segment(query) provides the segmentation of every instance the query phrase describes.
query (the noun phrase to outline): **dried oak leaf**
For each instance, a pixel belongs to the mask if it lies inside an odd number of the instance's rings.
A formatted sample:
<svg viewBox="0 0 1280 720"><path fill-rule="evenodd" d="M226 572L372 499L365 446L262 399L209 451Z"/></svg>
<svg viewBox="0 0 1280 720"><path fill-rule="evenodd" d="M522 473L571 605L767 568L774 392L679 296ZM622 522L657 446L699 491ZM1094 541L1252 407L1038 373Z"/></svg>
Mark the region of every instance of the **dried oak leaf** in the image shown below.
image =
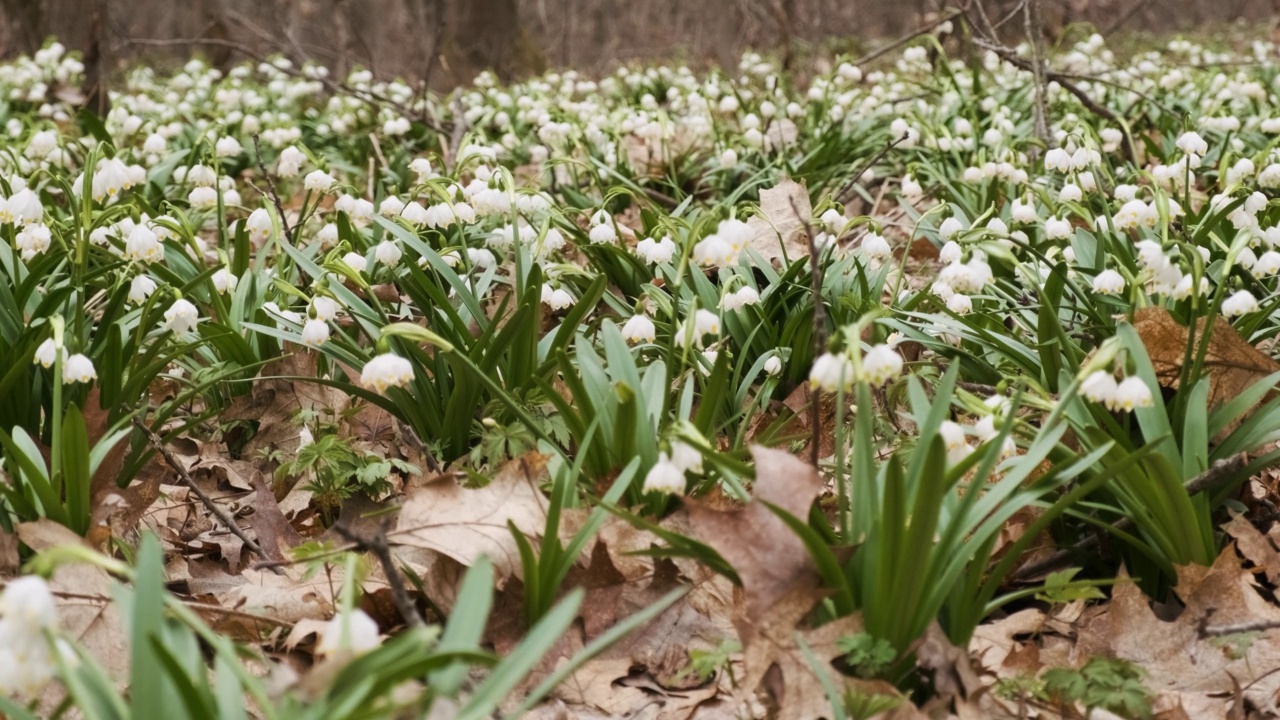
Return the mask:
<svg viewBox="0 0 1280 720"><path fill-rule="evenodd" d="M1280 364L1242 338L1232 325L1215 317L1209 325L1211 334L1204 360L1204 367L1209 379L1209 407L1212 408L1238 395L1263 378L1280 370ZM1161 387L1177 390L1190 336L1187 328L1178 323L1163 307L1148 307L1135 312L1134 326L1150 358ZM1206 318L1197 321L1195 332L1197 346L1205 331Z"/></svg>
<svg viewBox="0 0 1280 720"><path fill-rule="evenodd" d="M747 223L753 234L749 246L769 262L783 263L784 252L787 261L809 256L809 241L805 224L811 221L812 209L807 189L803 183L797 183L789 179L783 179L775 187L760 191L760 214L749 219Z"/></svg>
<svg viewBox="0 0 1280 720"><path fill-rule="evenodd" d="M1175 591L1185 607L1174 621L1158 618L1143 592L1122 572L1106 610L1080 624L1076 655L1081 661L1089 655L1109 654L1134 662L1147 670L1147 685L1157 693L1157 711L1179 703L1192 717L1208 720L1227 717L1236 681L1242 683L1247 700L1267 716L1280 714L1277 700L1280 684L1280 630L1266 630L1245 643L1229 644L1201 634L1201 624L1221 625L1261 621L1280 621L1280 609L1260 593L1251 571L1242 567L1233 547L1227 547L1211 567L1180 566Z"/></svg>
<svg viewBox="0 0 1280 720"><path fill-rule="evenodd" d="M521 574L518 546L508 527L509 521L528 537L539 537L546 527L547 501L537 486L546 473L546 456L530 453L505 465L486 486L474 489L461 487L453 474L443 474L410 491L400 513L393 540L400 544L431 549L448 556L470 568L481 556L488 556L493 564L500 588L508 577Z"/></svg>
<svg viewBox="0 0 1280 720"><path fill-rule="evenodd" d="M735 569L741 579L746 599L746 621L750 623L762 619L775 603L798 587L814 591L818 586L818 577L811 557L800 538L760 500L768 502L803 520L808 517L810 507L821 491L823 486L816 469L787 452L753 445L751 451L756 467L755 496L758 500L728 511L716 510L693 501L687 502L693 535L714 549Z"/></svg>

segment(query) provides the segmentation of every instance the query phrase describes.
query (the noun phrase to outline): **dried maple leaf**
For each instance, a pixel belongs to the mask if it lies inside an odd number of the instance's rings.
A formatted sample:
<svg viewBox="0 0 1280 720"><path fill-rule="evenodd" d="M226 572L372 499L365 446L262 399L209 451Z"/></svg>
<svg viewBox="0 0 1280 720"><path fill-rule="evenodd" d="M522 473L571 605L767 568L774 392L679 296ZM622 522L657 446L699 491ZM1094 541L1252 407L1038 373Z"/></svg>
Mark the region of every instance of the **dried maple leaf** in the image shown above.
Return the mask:
<svg viewBox="0 0 1280 720"><path fill-rule="evenodd" d="M1214 407L1238 395L1260 380L1280 370L1280 364L1242 338L1233 326L1216 318L1208 324L1211 334L1204 359L1204 368L1209 380L1209 408ZM1178 387L1190 337L1188 328L1179 324L1164 308L1150 307L1138 310L1135 314L1134 326L1150 358L1161 386L1175 391ZM1195 335L1197 346L1204 335L1207 319L1201 318L1196 325Z"/></svg>
<svg viewBox="0 0 1280 720"><path fill-rule="evenodd" d="M492 560L500 588L512 574L519 576L521 568L517 544L507 526L510 521L525 535L538 538L545 529L548 502L537 486L546 471L546 456L530 453L505 465L486 486L473 489L461 487L453 474L442 474L410 492L401 510L393 539L396 543L435 550L469 567L484 554Z"/></svg>

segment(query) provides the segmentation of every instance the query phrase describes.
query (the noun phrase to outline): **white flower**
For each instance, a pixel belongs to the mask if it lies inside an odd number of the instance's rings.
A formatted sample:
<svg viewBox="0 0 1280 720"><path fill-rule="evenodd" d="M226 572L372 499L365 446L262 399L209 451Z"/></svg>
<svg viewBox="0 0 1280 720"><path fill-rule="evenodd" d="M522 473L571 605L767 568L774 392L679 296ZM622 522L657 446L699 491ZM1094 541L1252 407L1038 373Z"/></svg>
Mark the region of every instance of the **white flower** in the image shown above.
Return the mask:
<svg viewBox="0 0 1280 720"><path fill-rule="evenodd" d="M1073 233L1073 228L1070 222L1066 219L1050 218L1045 221L1045 234L1048 239L1065 239L1070 237Z"/></svg>
<svg viewBox="0 0 1280 720"><path fill-rule="evenodd" d="M203 209L208 209L216 206L218 197L218 193L215 188L208 186L197 186L191 190L188 196L188 203L192 208Z"/></svg>
<svg viewBox="0 0 1280 720"><path fill-rule="evenodd" d="M1058 197L1059 202L1078 202L1082 199L1083 195L1081 188L1077 185L1073 183L1066 183L1061 190Z"/></svg>
<svg viewBox="0 0 1280 720"><path fill-rule="evenodd" d="M320 170L315 170L304 177L304 188L309 191L325 192L329 191L336 182L334 178L328 174Z"/></svg>
<svg viewBox="0 0 1280 720"><path fill-rule="evenodd" d="M738 155L736 151L731 148L726 150L719 156L719 164L722 169L730 169L737 165L738 159Z"/></svg>
<svg viewBox="0 0 1280 720"><path fill-rule="evenodd" d="M126 241L125 248L126 257L137 262L152 263L163 259L164 253L163 247L160 243L157 234L145 225L139 224L134 226Z"/></svg>
<svg viewBox="0 0 1280 720"><path fill-rule="evenodd" d="M272 231L272 220L267 210L263 208L258 208L251 213L246 221L246 226L250 240L255 243L261 243L269 236Z"/></svg>
<svg viewBox="0 0 1280 720"><path fill-rule="evenodd" d="M1011 218L1015 222L1027 224L1038 222L1039 217L1033 200L1024 201L1020 199L1014 199L1010 210Z"/></svg>
<svg viewBox="0 0 1280 720"><path fill-rule="evenodd" d="M303 344L313 347L317 347L327 341L330 334L330 330L328 325L325 321L316 319L309 319L305 324L301 333L301 337Z"/></svg>
<svg viewBox="0 0 1280 720"><path fill-rule="evenodd" d="M299 443L296 449L300 450L314 443L314 435L308 427L304 425L299 432Z"/></svg>
<svg viewBox="0 0 1280 720"><path fill-rule="evenodd" d="M589 238L592 243L597 244L611 244L616 243L618 236L616 229L612 223L605 223L593 226L589 233Z"/></svg>
<svg viewBox="0 0 1280 720"><path fill-rule="evenodd" d="M238 278L225 268L221 268L212 275L211 280L216 291L220 294L225 294L235 289L238 283Z"/></svg>
<svg viewBox="0 0 1280 720"><path fill-rule="evenodd" d="M1242 290L1233 294L1222 302L1222 313L1229 317L1239 316L1254 312L1258 309L1259 305L1256 299L1249 291Z"/></svg>
<svg viewBox="0 0 1280 720"><path fill-rule="evenodd" d="M177 299L164 314L166 325L170 331L181 334L193 330L197 324L198 314L197 308L191 303L185 299Z"/></svg>
<svg viewBox="0 0 1280 720"><path fill-rule="evenodd" d="M944 443L950 463L955 463L961 461L971 452L972 448L968 443L964 428L954 421L946 420L941 424L939 431Z"/></svg>
<svg viewBox="0 0 1280 720"><path fill-rule="evenodd" d="M407 205L395 195L390 195L381 202L378 209L379 214L388 217L395 217L401 214Z"/></svg>
<svg viewBox="0 0 1280 720"><path fill-rule="evenodd" d="M958 315L964 315L972 312L973 306L971 298L967 295L959 293L954 293L946 301L947 308L952 312Z"/></svg>
<svg viewBox="0 0 1280 720"><path fill-rule="evenodd" d="M1046 170L1062 172L1069 172L1072 167L1072 159L1070 154L1063 148L1054 148L1047 151L1045 155L1044 160Z"/></svg>
<svg viewBox="0 0 1280 720"><path fill-rule="evenodd" d="M658 492L668 494L682 495L685 491L686 481L684 471L671 460L666 453L660 453L658 460L645 476L643 487L643 492Z"/></svg>
<svg viewBox="0 0 1280 720"><path fill-rule="evenodd" d="M1250 270L1255 278L1269 277L1280 273L1280 252L1270 250L1265 252L1258 258Z"/></svg>
<svg viewBox="0 0 1280 720"><path fill-rule="evenodd" d="M720 319L718 315L707 310L698 309L692 319L692 323L695 339L700 341L703 336L710 334L718 335L720 331Z"/></svg>
<svg viewBox="0 0 1280 720"><path fill-rule="evenodd" d="M24 188L16 192L7 200L7 211L16 220L24 224L38 223L43 217L43 206L37 194L29 188Z"/></svg>
<svg viewBox="0 0 1280 720"><path fill-rule="evenodd" d="M384 353L373 358L364 366L361 376L361 384L382 393L390 387L402 387L412 381L414 376L412 364L406 359L391 353Z"/></svg>
<svg viewBox="0 0 1280 720"><path fill-rule="evenodd" d="M15 579L9 582L0 596L0 618L6 623L12 623L24 630L37 632L54 627L57 621L57 612L54 598L46 582L38 576L26 575Z"/></svg>
<svg viewBox="0 0 1280 720"><path fill-rule="evenodd" d="M1193 131L1189 131L1180 136L1176 142L1176 146L1186 154L1201 156L1207 153L1208 149L1208 144L1199 134Z"/></svg>
<svg viewBox="0 0 1280 720"><path fill-rule="evenodd" d="M543 302L548 305L553 312L563 310L573 305L577 301L568 291L562 288L555 289L548 292L549 286L543 285Z"/></svg>
<svg viewBox="0 0 1280 720"><path fill-rule="evenodd" d="M1104 371L1095 371L1084 380L1081 385L1081 393L1086 399L1103 404L1110 407L1114 404L1118 385L1112 374Z"/></svg>
<svg viewBox="0 0 1280 720"><path fill-rule="evenodd" d="M57 348L52 338L48 338L40 344L35 352L33 362L39 364L46 369L51 367L55 363L57 356Z"/></svg>
<svg viewBox="0 0 1280 720"><path fill-rule="evenodd" d="M953 239L954 235L964 229L963 223L957 218L953 216L945 219L939 226L939 235L941 239L946 240Z"/></svg>
<svg viewBox="0 0 1280 720"><path fill-rule="evenodd" d="M1105 295L1116 295L1124 291L1126 284L1125 280L1121 274L1115 270L1107 269L1098 274L1094 279L1092 285L1094 292Z"/></svg>
<svg viewBox="0 0 1280 720"><path fill-rule="evenodd" d="M876 233L872 232L863 237L860 246L862 252L875 262L884 262L892 257L892 250L887 240L882 236Z"/></svg>
<svg viewBox="0 0 1280 720"><path fill-rule="evenodd" d="M863 371L867 381L874 385L879 385L899 375L902 371L904 363L899 353L886 344L877 344L867 351L862 360Z"/></svg>
<svg viewBox="0 0 1280 720"><path fill-rule="evenodd" d="M768 375L773 376L779 374L783 368L783 364L782 359L776 354L772 354L766 361L764 365L764 370Z"/></svg>
<svg viewBox="0 0 1280 720"><path fill-rule="evenodd" d="M377 261L392 268L398 264L403 255L398 243L392 240L384 240L375 247L375 257Z"/></svg>
<svg viewBox="0 0 1280 720"><path fill-rule="evenodd" d="M315 650L317 657L328 658L344 651L356 655L362 655L378 647L380 643L378 625L367 613L359 609L354 609L349 613L340 613L327 623L321 633Z"/></svg>
<svg viewBox="0 0 1280 720"><path fill-rule="evenodd" d="M242 150L241 144L233 137L226 136L219 139L215 144L215 153L217 157L235 157L241 154Z"/></svg>
<svg viewBox="0 0 1280 720"><path fill-rule="evenodd" d="M700 241L694 246L692 255L695 262L704 267L727 266L732 265L736 259L737 254L729 243L716 234L712 234Z"/></svg>
<svg viewBox="0 0 1280 720"><path fill-rule="evenodd" d="M348 252L342 257L342 261L358 273L364 273L367 268L367 260L364 256L354 252Z"/></svg>
<svg viewBox="0 0 1280 720"><path fill-rule="evenodd" d="M96 378L96 370L91 360L83 354L73 354L65 360L62 367L63 379L64 383L87 383Z"/></svg>
<svg viewBox="0 0 1280 720"><path fill-rule="evenodd" d="M914 180L913 176L908 174L903 177L901 183L901 193L903 197L909 200L914 200L922 197L923 193L922 186Z"/></svg>
<svg viewBox="0 0 1280 720"><path fill-rule="evenodd" d="M341 307L336 300L325 296L317 296L312 299L311 306L316 319L327 322L335 320L341 309Z"/></svg>
<svg viewBox="0 0 1280 720"><path fill-rule="evenodd" d="M836 355L828 352L816 358L811 369L809 377L811 387L829 392L834 392L838 389L847 389L851 386L854 379L854 369L851 360L843 354Z"/></svg>
<svg viewBox="0 0 1280 720"><path fill-rule="evenodd" d="M197 186L204 187L213 187L217 182L217 173L211 168L202 164L198 164L188 169L185 176L185 180Z"/></svg>
<svg viewBox="0 0 1280 720"><path fill-rule="evenodd" d="M621 333L626 342L633 344L654 342L656 338L656 329L652 320L642 313L636 313L622 326Z"/></svg>
<svg viewBox="0 0 1280 720"><path fill-rule="evenodd" d="M952 240L945 243L939 252L939 260L945 264L950 264L959 263L962 258L962 249L959 244Z"/></svg>
<svg viewBox="0 0 1280 720"><path fill-rule="evenodd" d="M24 260L30 260L36 255L49 249L52 237L51 231L47 226L38 223L25 225L15 238L15 242Z"/></svg>
<svg viewBox="0 0 1280 720"><path fill-rule="evenodd" d="M298 173L302 172L302 164L307 162L307 157L305 153L291 145L280 152L280 160L275 166L275 173L282 178L289 178L296 177Z"/></svg>
<svg viewBox="0 0 1280 720"><path fill-rule="evenodd" d="M1153 396L1150 388L1140 377L1132 376L1121 381L1116 388L1114 398L1114 409L1126 411L1131 411L1137 408L1144 408L1153 406Z"/></svg>

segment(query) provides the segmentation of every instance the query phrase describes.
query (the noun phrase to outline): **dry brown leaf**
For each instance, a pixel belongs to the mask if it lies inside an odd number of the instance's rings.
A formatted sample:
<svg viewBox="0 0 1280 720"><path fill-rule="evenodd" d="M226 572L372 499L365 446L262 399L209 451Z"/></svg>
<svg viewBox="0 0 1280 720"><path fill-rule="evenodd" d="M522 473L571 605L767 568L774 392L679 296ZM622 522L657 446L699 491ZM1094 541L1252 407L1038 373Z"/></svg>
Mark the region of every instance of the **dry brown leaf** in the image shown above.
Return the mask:
<svg viewBox="0 0 1280 720"><path fill-rule="evenodd" d="M763 617L773 604L799 587L812 591L817 588L818 578L813 561L800 538L763 503L754 501L731 511L714 510L690 500L688 507L693 533L698 539L715 549L739 574L747 600L747 622L753 622ZM810 507L822 489L822 483L815 468L786 452L753 445L751 450L756 466L755 497L779 507L802 520L808 517Z"/></svg>
<svg viewBox="0 0 1280 720"><path fill-rule="evenodd" d="M805 224L811 222L812 208L807 190L804 184L783 178L775 187L760 191L760 214L748 219L748 225L753 233L749 246L770 262L782 263L784 254L788 261L809 256L809 242Z"/></svg>
<svg viewBox="0 0 1280 720"><path fill-rule="evenodd" d="M285 517L280 508L272 491L260 475L255 480L255 499L254 512L249 519L256 539L266 556L267 560L281 561L286 559L287 552L302 542L302 538Z"/></svg>
<svg viewBox="0 0 1280 720"><path fill-rule="evenodd" d="M1263 573L1272 586L1280 585L1280 553L1272 537L1263 534L1242 514L1237 514L1223 528L1235 541L1240 553Z"/></svg>
<svg viewBox="0 0 1280 720"><path fill-rule="evenodd" d="M1148 673L1147 683L1165 704L1178 701L1191 717L1209 719L1226 718L1236 680L1244 686L1247 699L1266 715L1280 714L1276 696L1280 691L1280 656L1280 630L1266 630L1244 646L1237 657L1222 643L1201 636L1200 626L1209 616L1213 625L1280 620L1280 610L1260 594L1251 572L1241 567L1234 549L1228 546L1211 567L1189 566L1178 567L1178 582L1174 590L1185 606L1175 621L1162 620L1153 612L1145 595L1122 571L1110 602L1100 614L1081 624L1076 653L1079 661L1094 654L1113 654L1142 666Z"/></svg>
<svg viewBox="0 0 1280 720"><path fill-rule="evenodd" d="M402 508L393 539L398 543L431 549L449 556L470 568L481 556L488 556L493 563L500 587L513 574L519 576L521 569L517 545L508 527L509 521L527 536L538 537L545 529L547 502L537 485L546 472L546 456L530 453L505 465L485 487L473 489L461 487L453 474L443 474L410 492Z"/></svg>
<svg viewBox="0 0 1280 720"><path fill-rule="evenodd" d="M334 599L343 582L342 568L331 568L329 573L319 573L309 578L305 577L303 571L295 567L289 567L279 574L266 570L246 569L236 576L241 582L228 588L222 593L208 593L216 587L210 580L199 585L189 580L193 591L218 595L223 606L258 615L264 615L285 623L296 623L305 619L325 620L331 617L335 610Z"/></svg>
<svg viewBox="0 0 1280 720"><path fill-rule="evenodd" d="M1280 370L1280 364L1242 338L1232 325L1215 317L1210 326L1211 334L1204 360L1204 367L1209 379L1209 407L1212 408L1238 395L1263 378ZM1179 324L1164 308L1151 307L1137 310L1134 325L1150 358L1161 387L1177 390L1190 336L1187 328ZM1196 342L1198 346L1206 327L1206 320L1202 317L1196 325Z"/></svg>

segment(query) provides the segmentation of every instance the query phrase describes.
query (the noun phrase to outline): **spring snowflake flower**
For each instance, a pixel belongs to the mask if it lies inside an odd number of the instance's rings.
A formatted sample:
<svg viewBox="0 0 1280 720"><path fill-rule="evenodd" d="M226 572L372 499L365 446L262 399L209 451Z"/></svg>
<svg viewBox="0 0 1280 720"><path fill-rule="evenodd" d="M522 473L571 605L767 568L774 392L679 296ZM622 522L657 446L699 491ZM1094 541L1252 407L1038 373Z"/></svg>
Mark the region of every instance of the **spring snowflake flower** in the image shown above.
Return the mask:
<svg viewBox="0 0 1280 720"><path fill-rule="evenodd" d="M393 267L397 265L404 254L396 241L390 240L384 240L375 247L375 257L377 261L389 267Z"/></svg>
<svg viewBox="0 0 1280 720"><path fill-rule="evenodd" d="M874 385L879 385L899 375L902 371L904 363L901 355L887 344L877 344L867 351L862 360L863 372L866 380Z"/></svg>
<svg viewBox="0 0 1280 720"><path fill-rule="evenodd" d="M281 177L293 177L297 176L306 160L306 155L295 147L291 146L285 148L280 155L277 164L277 174Z"/></svg>
<svg viewBox="0 0 1280 720"><path fill-rule="evenodd" d="M700 341L705 335L718 335L720 332L720 319L718 315L708 310L700 309L695 312L691 322L695 339Z"/></svg>
<svg viewBox="0 0 1280 720"><path fill-rule="evenodd" d="M1133 375L1120 382L1115 390L1114 401L1115 409L1122 410L1127 412L1139 408L1153 407L1153 397L1150 387L1140 378Z"/></svg>
<svg viewBox="0 0 1280 720"><path fill-rule="evenodd" d="M1250 269L1251 274L1256 278L1270 277L1280 273L1280 252L1270 250L1265 252L1258 258Z"/></svg>
<svg viewBox="0 0 1280 720"><path fill-rule="evenodd" d="M684 471L670 459L666 453L660 453L658 460L645 476L642 490L646 493L655 492L669 494L682 495L685 491L686 481Z"/></svg>
<svg viewBox="0 0 1280 720"><path fill-rule="evenodd" d="M1222 302L1222 313L1229 317L1239 316L1254 312L1259 308L1258 300L1247 290L1239 290Z"/></svg>
<svg viewBox="0 0 1280 720"><path fill-rule="evenodd" d="M1045 234L1048 239L1064 239L1068 238L1073 234L1074 230L1069 220L1054 218L1050 218L1045 221Z"/></svg>
<svg viewBox="0 0 1280 720"><path fill-rule="evenodd" d="M143 151L148 154L155 155L159 155L165 152L168 146L167 140L164 136L157 133L153 133L145 139L143 146Z"/></svg>
<svg viewBox="0 0 1280 720"><path fill-rule="evenodd" d="M948 458L951 463L955 463L961 461L973 450L968 443L964 428L954 421L946 420L940 425L939 432L943 439Z"/></svg>
<svg viewBox="0 0 1280 720"><path fill-rule="evenodd" d="M1095 293L1106 295L1118 295L1124 291L1126 284L1124 277L1115 270L1107 269L1098 274L1093 280L1092 287Z"/></svg>
<svg viewBox="0 0 1280 720"><path fill-rule="evenodd" d="M1208 152L1208 144L1199 134L1193 131L1188 131L1179 137L1176 142L1177 148L1189 155L1203 156Z"/></svg>
<svg viewBox="0 0 1280 720"><path fill-rule="evenodd" d="M568 308L575 304L576 300L567 290L560 288L552 290L549 285L543 285L542 292L542 300L554 313Z"/></svg>
<svg viewBox="0 0 1280 720"><path fill-rule="evenodd" d="M38 346L33 359L33 363L38 364L47 369L53 365L57 357L57 348L52 338L48 338Z"/></svg>
<svg viewBox="0 0 1280 720"><path fill-rule="evenodd" d="M301 337L303 344L311 347L318 347L328 340L330 334L330 330L328 325L325 321L317 319L309 319L305 324L301 333Z"/></svg>
<svg viewBox="0 0 1280 720"><path fill-rule="evenodd" d="M1070 202L1077 202L1081 201L1083 197L1083 193L1080 187L1074 183L1066 183L1060 191L1058 197L1058 201L1063 203Z"/></svg>
<svg viewBox="0 0 1280 720"><path fill-rule="evenodd" d="M1072 168L1072 161L1071 154L1062 148L1054 148L1047 151L1044 158L1045 170L1061 172L1069 172Z"/></svg>
<svg viewBox="0 0 1280 720"><path fill-rule="evenodd" d="M406 359L390 353L384 353L373 358L364 366L361 376L361 384L382 393L391 387L403 387L413 380L414 375L412 364Z"/></svg>
<svg viewBox="0 0 1280 720"><path fill-rule="evenodd" d="M342 257L342 261L358 273L364 273L367 268L367 260L364 256L354 252L348 252Z"/></svg>
<svg viewBox="0 0 1280 720"><path fill-rule="evenodd" d="M614 225L610 221L593 226L589 232L589 239L594 244L613 244L617 242L618 234Z"/></svg>
<svg viewBox="0 0 1280 720"><path fill-rule="evenodd" d="M327 322L335 320L342 308L337 301L331 298L324 296L315 296L311 302L311 308L316 319Z"/></svg>
<svg viewBox="0 0 1280 720"><path fill-rule="evenodd" d="M921 185L914 179L912 175L908 174L903 177L901 181L901 193L904 198L911 201L917 200L923 196L923 190Z"/></svg>
<svg viewBox="0 0 1280 720"><path fill-rule="evenodd" d="M251 213L246 221L246 227L249 239L256 244L265 241L272 231L272 220L267 210L263 208L258 208Z"/></svg>
<svg viewBox="0 0 1280 720"><path fill-rule="evenodd" d="M656 328L652 320L641 312L632 316L622 327L621 334L628 343L634 344L655 342L656 336Z"/></svg>
<svg viewBox="0 0 1280 720"><path fill-rule="evenodd" d="M378 209L378 213L382 216L392 218L400 215L405 210L406 205L401 199L394 195L390 195L381 202Z"/></svg>
<svg viewBox="0 0 1280 720"><path fill-rule="evenodd" d="M1013 199L1010 212L1011 218L1014 222L1026 224L1030 224L1038 222L1039 218L1034 201L1029 200Z"/></svg>
<svg viewBox="0 0 1280 720"><path fill-rule="evenodd" d="M224 157L229 158L239 156L242 152L242 147L238 140L230 136L224 136L215 142L215 153L217 157Z"/></svg>
<svg viewBox="0 0 1280 720"><path fill-rule="evenodd" d="M320 192L327 192L336 184L336 180L330 175L320 170L315 170L304 177L304 187L307 191Z"/></svg>
<svg viewBox="0 0 1280 720"><path fill-rule="evenodd" d="M15 624L15 630L38 633L44 630L53 628L57 621L57 612L54 598L46 582L38 576L28 575L10 581L0 596L0 622Z"/></svg>
<svg viewBox="0 0 1280 720"><path fill-rule="evenodd" d="M380 643L378 624L364 610L354 609L348 613L340 613L327 623L320 633L320 638L316 646L316 655L323 658L330 658L342 652L346 652L356 656L364 654L377 648Z"/></svg>
<svg viewBox="0 0 1280 720"><path fill-rule="evenodd" d="M815 359L809 377L811 387L833 393L839 389L847 389L851 386L854 379L854 370L852 362L843 354L834 354L827 352Z"/></svg>
<svg viewBox="0 0 1280 720"><path fill-rule="evenodd" d="M946 301L947 308L952 312L958 315L965 315L973 311L973 306L971 298L967 295L959 293L954 293Z"/></svg>
<svg viewBox="0 0 1280 720"><path fill-rule="evenodd" d="M127 236L125 247L125 254L128 259L142 263L153 263L163 259L164 251L157 234L144 224L137 224Z"/></svg>
<svg viewBox="0 0 1280 720"><path fill-rule="evenodd" d="M943 246L939 252L939 260L945 264L952 264L961 262L962 256L962 249L959 244L954 241L947 241Z"/></svg>
<svg viewBox="0 0 1280 720"><path fill-rule="evenodd" d="M942 240L951 240L956 234L964 229L963 223L957 218L953 216L945 219L939 226L939 235Z"/></svg>
<svg viewBox="0 0 1280 720"><path fill-rule="evenodd" d="M731 245L717 234L712 234L700 241L694 246L692 255L695 262L704 267L727 266L732 265L736 259L736 255Z"/></svg>
<svg viewBox="0 0 1280 720"><path fill-rule="evenodd" d="M723 169L730 169L736 166L738 162L738 154L734 149L730 148L722 152L719 158L719 166Z"/></svg>
<svg viewBox="0 0 1280 720"><path fill-rule="evenodd" d="M842 229L846 222L845 217L839 211L834 208L830 208L823 212L819 219L828 232L837 232Z"/></svg>
<svg viewBox="0 0 1280 720"><path fill-rule="evenodd" d="M1111 373L1103 371L1095 371L1084 380L1081 385L1081 393L1086 399L1112 407L1114 404L1118 385L1114 377Z"/></svg>
<svg viewBox="0 0 1280 720"><path fill-rule="evenodd" d="M171 331L179 334L189 332L195 328L198 320L198 310L193 304L185 299L177 299L164 314L166 327Z"/></svg>
<svg viewBox="0 0 1280 720"><path fill-rule="evenodd" d="M68 357L64 362L62 367L63 383L87 383L97 378L96 370L91 360L83 354L75 354Z"/></svg>
<svg viewBox="0 0 1280 720"><path fill-rule="evenodd" d="M772 354L766 361L763 368L766 373L771 376L776 376L783 370L783 363L781 357L776 354Z"/></svg>
<svg viewBox="0 0 1280 720"><path fill-rule="evenodd" d="M155 291L157 284L154 280L145 275L138 275L133 278L131 282L128 297L129 302L136 304L141 304Z"/></svg>
<svg viewBox="0 0 1280 720"><path fill-rule="evenodd" d="M191 190L188 196L188 203L192 208L203 209L209 209L217 206L218 192L215 188L208 186L197 186Z"/></svg>
<svg viewBox="0 0 1280 720"><path fill-rule="evenodd" d="M31 260L36 255L47 251L51 244L52 235L50 229L42 224L28 224L15 236L15 242L24 260Z"/></svg>
<svg viewBox="0 0 1280 720"><path fill-rule="evenodd" d="M216 291L220 294L225 294L235 289L238 283L238 278L227 269L223 268L217 271L210 277Z"/></svg>
<svg viewBox="0 0 1280 720"><path fill-rule="evenodd" d="M196 186L203 187L212 187L216 185L218 181L217 173L210 167L202 164L198 164L188 169L186 173L185 180Z"/></svg>
<svg viewBox="0 0 1280 720"><path fill-rule="evenodd" d="M735 311L745 306L758 304L760 299L758 291L753 288L748 286L744 286L735 292L726 294L721 300L720 308L727 311Z"/></svg>
<svg viewBox="0 0 1280 720"><path fill-rule="evenodd" d="M42 221L44 211L43 206L37 194L29 188L24 187L9 197L6 204L8 214L12 216L14 221L24 224L33 224Z"/></svg>
<svg viewBox="0 0 1280 720"><path fill-rule="evenodd" d="M861 252L876 263L881 263L889 260L892 256L892 249L888 242L884 237L877 233L872 232L864 236L860 245Z"/></svg>

